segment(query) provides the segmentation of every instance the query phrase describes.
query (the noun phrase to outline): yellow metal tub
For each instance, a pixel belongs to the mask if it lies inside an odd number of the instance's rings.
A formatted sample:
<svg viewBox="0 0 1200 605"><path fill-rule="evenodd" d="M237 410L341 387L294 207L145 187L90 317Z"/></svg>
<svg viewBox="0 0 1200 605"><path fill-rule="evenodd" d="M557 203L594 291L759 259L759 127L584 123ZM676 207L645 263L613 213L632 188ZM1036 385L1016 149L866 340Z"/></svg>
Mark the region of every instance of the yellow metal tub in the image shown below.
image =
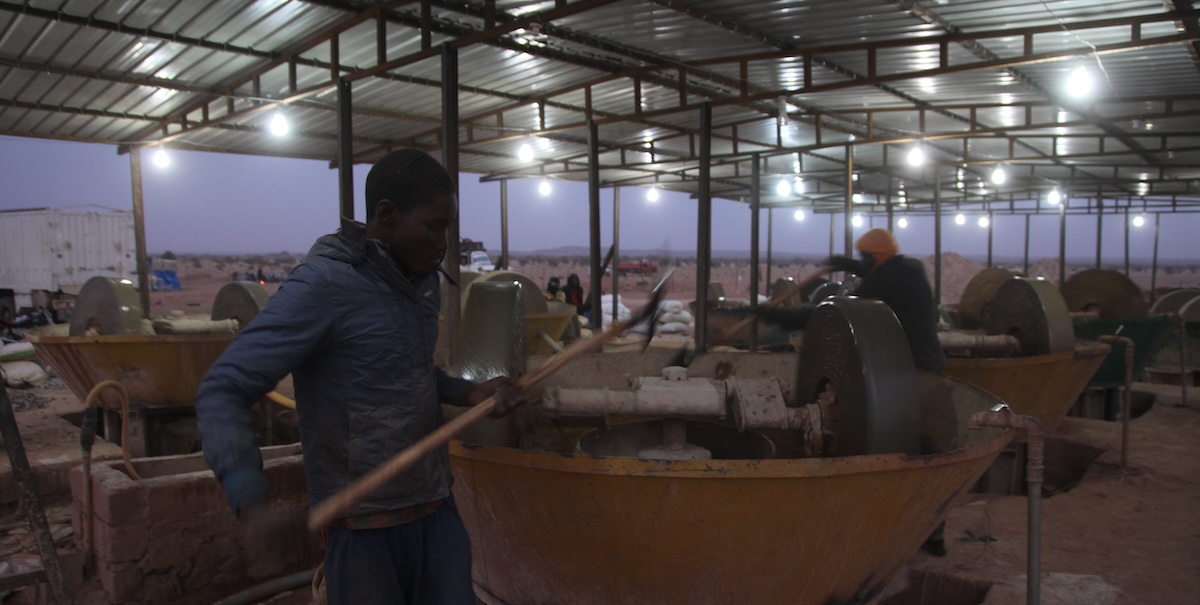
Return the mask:
<svg viewBox="0 0 1200 605"><path fill-rule="evenodd" d="M833 458L678 461L655 461L450 443L457 504L472 537L476 591L486 603L513 605L691 605L745 603L817 604L866 602L881 590L944 517L953 501L971 487L1011 439L1011 433L966 431L966 417L999 401L978 388L945 378L927 378L921 389L946 402L933 405L922 429L942 436L927 440L927 447L952 451L925 456L893 454Z"/></svg>
<svg viewBox="0 0 1200 605"><path fill-rule="evenodd" d="M947 360L946 375L976 385L994 394L1007 403L1015 414L1034 416L1048 433L1062 421L1106 356L1110 347L1102 343L1078 340L1074 350L1030 357L1014 358L951 358Z"/></svg>
<svg viewBox="0 0 1200 605"><path fill-rule="evenodd" d="M104 380L116 380L126 388L131 403L149 408L190 407L201 380L232 339L234 334L68 336L66 323L28 331L27 337L40 357L53 368L80 400L84 400L92 387ZM108 389L97 398L102 407L120 409L120 401Z"/></svg>

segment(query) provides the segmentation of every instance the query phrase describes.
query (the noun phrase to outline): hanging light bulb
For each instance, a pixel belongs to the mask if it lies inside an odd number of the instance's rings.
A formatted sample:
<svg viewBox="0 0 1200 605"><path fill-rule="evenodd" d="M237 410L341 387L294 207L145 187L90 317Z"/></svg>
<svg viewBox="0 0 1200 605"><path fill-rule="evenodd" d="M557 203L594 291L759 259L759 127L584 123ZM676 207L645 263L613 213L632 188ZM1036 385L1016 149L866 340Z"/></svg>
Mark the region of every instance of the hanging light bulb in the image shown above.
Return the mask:
<svg viewBox="0 0 1200 605"><path fill-rule="evenodd" d="M855 227L861 227L863 223L863 217L859 214L855 214L852 218L852 225Z"/></svg>
<svg viewBox="0 0 1200 605"><path fill-rule="evenodd" d="M908 221L906 217L902 217L898 219L897 223L899 228L903 229L907 228L908 225Z"/></svg>
<svg viewBox="0 0 1200 605"><path fill-rule="evenodd" d="M790 182L786 179L781 179L777 184L776 188L776 192L779 196L783 197L791 195L792 191L792 186Z"/></svg>
<svg viewBox="0 0 1200 605"><path fill-rule="evenodd" d="M153 163L160 168L167 168L170 164L170 157L164 148L159 147L153 155Z"/></svg>
<svg viewBox="0 0 1200 605"><path fill-rule="evenodd" d="M863 203L863 195L860 193L853 193L852 196L852 203L859 204Z"/></svg>
<svg viewBox="0 0 1200 605"><path fill-rule="evenodd" d="M805 212L801 209L797 209L793 215L794 219L798 222L805 220Z"/></svg>
<svg viewBox="0 0 1200 605"><path fill-rule="evenodd" d="M793 192L798 195L804 193L804 182L802 177L796 177L793 183L792 188Z"/></svg>
<svg viewBox="0 0 1200 605"><path fill-rule="evenodd" d="M1054 187L1049 193L1047 197L1047 203L1052 206L1057 206L1061 201L1061 195L1058 189Z"/></svg>
<svg viewBox="0 0 1200 605"><path fill-rule="evenodd" d="M532 147L529 143L524 143L519 147L518 154L518 159L522 162L527 163L533 161L534 157L534 151Z"/></svg>
<svg viewBox="0 0 1200 605"><path fill-rule="evenodd" d="M659 199L659 192L657 186L652 186L648 191L646 197L648 201L653 202L657 202Z"/></svg>
<svg viewBox="0 0 1200 605"><path fill-rule="evenodd" d="M269 128L272 133L277 136L284 136L288 134L289 130L289 125L286 118L281 111L275 111L269 123Z"/></svg>
<svg viewBox="0 0 1200 605"><path fill-rule="evenodd" d="M1090 93L1093 84L1090 71L1082 62L1073 69L1067 80L1066 87L1067 92L1072 96L1079 97L1085 96Z"/></svg>
<svg viewBox="0 0 1200 605"><path fill-rule="evenodd" d="M983 216L978 219L978 225L982 228L986 228L990 225L990 221L988 217Z"/></svg>
<svg viewBox="0 0 1200 605"><path fill-rule="evenodd" d="M966 222L966 216L962 213L958 213L955 218L955 223L958 225L964 225Z"/></svg>
<svg viewBox="0 0 1200 605"><path fill-rule="evenodd" d="M923 164L925 157L922 147L918 145L912 148L908 154L907 159L909 164L913 166L919 166Z"/></svg>
<svg viewBox="0 0 1200 605"><path fill-rule="evenodd" d="M543 196L549 196L552 190L550 183L546 179L542 179L539 185L538 192Z"/></svg>
<svg viewBox="0 0 1200 605"><path fill-rule="evenodd" d="M1145 223L1145 219L1144 216L1139 214L1132 219L1132 223L1134 227L1143 227Z"/></svg>
<svg viewBox="0 0 1200 605"><path fill-rule="evenodd" d="M1007 176L1005 171L1002 166L998 166L991 172L991 181L997 185L1001 185L1005 183Z"/></svg>

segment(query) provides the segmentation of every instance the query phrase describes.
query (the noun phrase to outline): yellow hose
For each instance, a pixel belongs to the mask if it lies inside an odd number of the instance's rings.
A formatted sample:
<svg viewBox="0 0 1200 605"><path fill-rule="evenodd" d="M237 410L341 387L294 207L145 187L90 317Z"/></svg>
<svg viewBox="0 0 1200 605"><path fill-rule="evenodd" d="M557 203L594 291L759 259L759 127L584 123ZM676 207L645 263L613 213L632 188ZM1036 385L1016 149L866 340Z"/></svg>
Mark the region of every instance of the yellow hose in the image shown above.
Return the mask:
<svg viewBox="0 0 1200 605"><path fill-rule="evenodd" d="M124 464L129 477L139 481L140 477L132 465L128 447L129 435L129 402L126 389L118 382L114 380L105 380L96 385L88 394L84 401L85 409L94 405L95 400L100 392L107 388L114 388L120 396L122 405L122 425L121 446Z"/></svg>
<svg viewBox="0 0 1200 605"><path fill-rule="evenodd" d="M122 402L122 451L126 472L135 480L140 479L131 462L128 450L128 397L126 389L116 380L105 380L94 386L84 400L85 416L81 439L83 480L82 485L83 490L82 499L84 508L82 516L83 532L83 549L85 569L91 570L92 546L92 521L91 446L93 442L96 422L94 416L89 418L88 412L101 392L106 388L112 388L118 392Z"/></svg>

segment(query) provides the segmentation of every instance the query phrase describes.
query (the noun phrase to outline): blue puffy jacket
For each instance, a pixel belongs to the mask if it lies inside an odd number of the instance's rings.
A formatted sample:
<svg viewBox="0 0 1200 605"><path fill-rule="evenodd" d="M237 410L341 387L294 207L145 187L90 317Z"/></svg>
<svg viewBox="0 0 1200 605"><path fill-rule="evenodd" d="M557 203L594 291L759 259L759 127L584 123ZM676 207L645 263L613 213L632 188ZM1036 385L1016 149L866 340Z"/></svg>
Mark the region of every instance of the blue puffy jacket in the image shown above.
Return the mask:
<svg viewBox="0 0 1200 605"><path fill-rule="evenodd" d="M310 506L314 506L443 424L440 402L457 400L470 382L448 376L433 364L440 302L439 277L435 271L410 283L378 245L367 239L364 225L343 219L341 231L318 239L302 264L295 268L256 318L240 331L204 378L195 400L205 458L220 480L235 511L266 501L267 491L260 454L252 430L250 407L289 373L293 375ZM348 517L389 511L446 497L452 483L447 450L444 446L343 513Z"/></svg>

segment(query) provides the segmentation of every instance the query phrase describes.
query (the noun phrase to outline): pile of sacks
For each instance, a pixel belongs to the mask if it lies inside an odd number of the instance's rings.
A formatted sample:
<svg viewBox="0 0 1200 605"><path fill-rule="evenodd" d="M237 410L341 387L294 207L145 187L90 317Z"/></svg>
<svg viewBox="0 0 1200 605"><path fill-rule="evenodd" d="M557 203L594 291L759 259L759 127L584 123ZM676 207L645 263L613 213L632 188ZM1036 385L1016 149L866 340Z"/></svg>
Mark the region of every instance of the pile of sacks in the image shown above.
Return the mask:
<svg viewBox="0 0 1200 605"><path fill-rule="evenodd" d="M694 319L691 313L687 311L683 302L678 300L665 300L660 303L654 333L659 334L669 334L683 336L691 336L694 331ZM603 328L607 328L612 322L613 301L612 295L606 294L601 297L602 303L601 315ZM631 312L618 295L617 300L617 321L629 321L632 316ZM645 322L632 328L632 332L648 334L650 326Z"/></svg>
<svg viewBox="0 0 1200 605"><path fill-rule="evenodd" d="M40 387L48 380L48 373L38 362L31 343L24 342L3 345L0 349L0 378L8 387L15 388Z"/></svg>

